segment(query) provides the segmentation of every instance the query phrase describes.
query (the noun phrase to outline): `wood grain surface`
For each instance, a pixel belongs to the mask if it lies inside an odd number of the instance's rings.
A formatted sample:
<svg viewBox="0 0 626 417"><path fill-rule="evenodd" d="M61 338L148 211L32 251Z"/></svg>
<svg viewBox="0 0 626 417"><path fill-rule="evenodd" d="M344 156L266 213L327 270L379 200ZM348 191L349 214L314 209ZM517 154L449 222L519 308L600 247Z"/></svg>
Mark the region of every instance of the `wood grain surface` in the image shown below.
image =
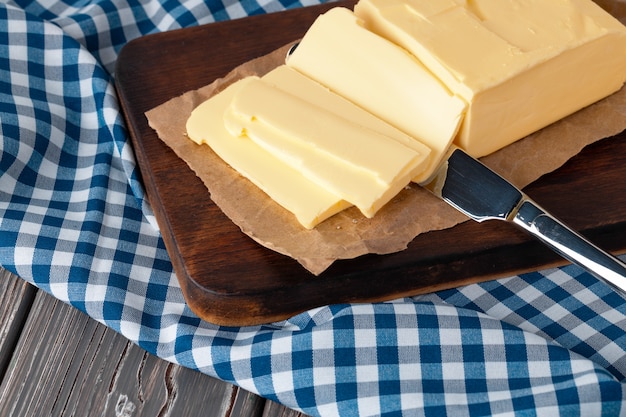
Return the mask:
<svg viewBox="0 0 626 417"><path fill-rule="evenodd" d="M37 289L14 275L0 268L0 416L106 416L129 417L181 416L192 417L301 417L305 415L225 382L155 357L110 329L70 306Z"/></svg>
<svg viewBox="0 0 626 417"><path fill-rule="evenodd" d="M6 372L23 327L37 292L36 288L15 276L6 270L0 268L0 382L2 377Z"/></svg>
<svg viewBox="0 0 626 417"><path fill-rule="evenodd" d="M188 167L161 141L147 124L145 112L180 94L201 87L226 74L237 65L270 52L301 36L319 13L332 5L324 5L236 20L144 37L130 43L121 51L116 72L117 87L147 192L188 304L203 320L226 325L247 325L281 320L307 309L325 304L384 300L463 285L564 263L561 258L511 225L493 222L480 224L468 222L447 230L426 233L417 237L405 251L389 255L367 255L355 259L338 261L320 276L314 277L293 260L260 246L239 231L212 202L206 188ZM622 253L626 248L626 134L591 145L559 170L545 176L525 189L534 200L607 250Z"/></svg>

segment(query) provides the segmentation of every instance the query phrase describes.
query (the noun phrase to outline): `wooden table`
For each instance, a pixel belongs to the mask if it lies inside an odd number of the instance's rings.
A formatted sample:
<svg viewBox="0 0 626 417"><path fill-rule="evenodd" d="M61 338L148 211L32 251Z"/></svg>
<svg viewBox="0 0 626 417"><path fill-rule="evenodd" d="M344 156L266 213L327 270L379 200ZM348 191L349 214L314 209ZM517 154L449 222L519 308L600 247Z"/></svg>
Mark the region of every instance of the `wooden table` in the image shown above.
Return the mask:
<svg viewBox="0 0 626 417"><path fill-rule="evenodd" d="M297 417L301 414L232 385L192 370L161 360L74 308L59 301L0 267L0 416L105 416L128 417L148 416L223 417L257 416L262 417Z"/></svg>

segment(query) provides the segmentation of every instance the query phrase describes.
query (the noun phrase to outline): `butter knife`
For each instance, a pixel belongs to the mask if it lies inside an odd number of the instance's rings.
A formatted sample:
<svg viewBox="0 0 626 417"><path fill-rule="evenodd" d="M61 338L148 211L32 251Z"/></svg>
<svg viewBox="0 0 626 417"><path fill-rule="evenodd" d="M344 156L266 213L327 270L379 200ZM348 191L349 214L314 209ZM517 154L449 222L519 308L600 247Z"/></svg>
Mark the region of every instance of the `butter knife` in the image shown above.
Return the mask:
<svg viewBox="0 0 626 417"><path fill-rule="evenodd" d="M534 236L570 262L578 265L597 278L605 282L619 293L626 298L626 264L614 256L601 249L557 219L533 201L525 194L501 176L459 148L452 147L431 178L420 185L472 219L478 222L489 220L499 220L512 223Z"/></svg>

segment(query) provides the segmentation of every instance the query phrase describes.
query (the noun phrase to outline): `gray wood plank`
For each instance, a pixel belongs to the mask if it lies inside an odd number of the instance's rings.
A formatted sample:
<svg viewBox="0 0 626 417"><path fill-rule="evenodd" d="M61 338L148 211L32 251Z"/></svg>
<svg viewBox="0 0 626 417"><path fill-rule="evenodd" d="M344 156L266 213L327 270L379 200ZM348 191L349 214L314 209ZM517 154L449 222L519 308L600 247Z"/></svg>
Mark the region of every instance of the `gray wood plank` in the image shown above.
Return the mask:
<svg viewBox="0 0 626 417"><path fill-rule="evenodd" d="M37 289L15 275L6 270L0 268L0 381L5 373L9 365L12 354L33 302Z"/></svg>
<svg viewBox="0 0 626 417"><path fill-rule="evenodd" d="M231 409L228 417L243 417L256 416L261 417L263 412L264 407L266 400L254 394L242 389L238 389Z"/></svg>
<svg viewBox="0 0 626 417"><path fill-rule="evenodd" d="M39 290L16 348L11 363L0 386L0 416L37 416L44 415L67 416L191 416L200 415L208 417L260 416L265 401L236 387L186 368L166 362L148 353L105 326L101 325L77 310L58 301Z"/></svg>
<svg viewBox="0 0 626 417"><path fill-rule="evenodd" d="M0 416L48 415L69 416L193 416L200 415L208 417L303 417L304 415L244 390L194 371L159 359L73 308L62 303L0 267L0 397Z"/></svg>
<svg viewBox="0 0 626 417"><path fill-rule="evenodd" d="M266 401L262 416L263 417L306 417L306 415L291 409L272 401Z"/></svg>

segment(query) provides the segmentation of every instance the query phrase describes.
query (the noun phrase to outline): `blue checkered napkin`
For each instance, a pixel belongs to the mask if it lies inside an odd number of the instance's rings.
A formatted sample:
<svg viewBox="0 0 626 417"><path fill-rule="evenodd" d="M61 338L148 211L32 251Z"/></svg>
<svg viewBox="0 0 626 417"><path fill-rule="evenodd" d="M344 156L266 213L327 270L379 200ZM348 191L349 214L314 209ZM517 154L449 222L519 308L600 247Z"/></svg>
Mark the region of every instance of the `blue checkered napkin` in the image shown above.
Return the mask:
<svg viewBox="0 0 626 417"><path fill-rule="evenodd" d="M398 413L400 409L407 415L543 415L560 412L564 415L611 415L621 408L624 392L623 385L605 368L543 336L523 329L471 308L461 308L429 296L390 303L336 306L316 310L285 324L281 331L265 329L238 332L193 350L198 363L211 356L211 367L221 378L239 381L242 386L289 405L295 405L314 415L382 415ZM592 346L610 350L610 344L594 342ZM623 351L617 354L612 359L623 358ZM523 280L511 279L522 285Z"/></svg>
<svg viewBox="0 0 626 417"><path fill-rule="evenodd" d="M182 1L178 2L103 0L67 2L32 1L0 3L0 264L63 301L68 302L158 356L220 378L312 415L404 415L408 416L521 415L624 415L626 360L626 307L623 299L597 280L572 266L386 303L324 306L272 325L241 328L218 327L199 320L186 306L137 174L134 157L115 95L112 72L118 52L129 40L146 34L295 7L304 3L271 0L266 2Z"/></svg>

